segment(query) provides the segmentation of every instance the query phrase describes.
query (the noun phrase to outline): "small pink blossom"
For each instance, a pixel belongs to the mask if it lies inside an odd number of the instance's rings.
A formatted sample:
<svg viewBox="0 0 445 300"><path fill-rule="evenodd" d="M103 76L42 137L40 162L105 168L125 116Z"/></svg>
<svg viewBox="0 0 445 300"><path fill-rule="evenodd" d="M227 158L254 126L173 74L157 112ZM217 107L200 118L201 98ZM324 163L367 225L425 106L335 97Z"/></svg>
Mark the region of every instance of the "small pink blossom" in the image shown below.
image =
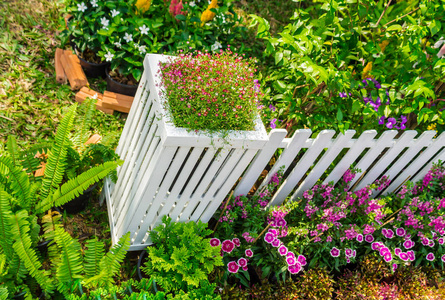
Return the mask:
<svg viewBox="0 0 445 300"><path fill-rule="evenodd" d="M210 241L210 245L213 247L219 246L221 243L221 241L217 238L212 238Z"/></svg>
<svg viewBox="0 0 445 300"><path fill-rule="evenodd" d="M239 269L239 265L234 261L232 261L228 263L227 268L228 266L228 271L231 273L237 273Z"/></svg>
<svg viewBox="0 0 445 300"><path fill-rule="evenodd" d="M237 263L238 263L239 266L243 267L247 266L247 259L246 259L242 257L243 258L239 258Z"/></svg>
<svg viewBox="0 0 445 300"><path fill-rule="evenodd" d="M222 242L222 251L229 253L231 253L233 250L235 246L235 244L230 240L226 240Z"/></svg>
<svg viewBox="0 0 445 300"><path fill-rule="evenodd" d="M245 251L245 255L248 257L252 257L253 255L253 251L250 249L246 249Z"/></svg>

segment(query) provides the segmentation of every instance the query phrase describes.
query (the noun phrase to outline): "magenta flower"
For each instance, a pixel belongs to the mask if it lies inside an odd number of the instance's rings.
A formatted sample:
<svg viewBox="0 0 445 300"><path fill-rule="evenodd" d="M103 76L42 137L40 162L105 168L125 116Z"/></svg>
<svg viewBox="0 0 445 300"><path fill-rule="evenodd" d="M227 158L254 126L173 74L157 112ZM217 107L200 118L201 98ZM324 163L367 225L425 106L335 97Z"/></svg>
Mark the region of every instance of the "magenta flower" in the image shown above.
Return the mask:
<svg viewBox="0 0 445 300"><path fill-rule="evenodd" d="M426 259L429 261L434 261L435 259L435 257L433 253L431 252L426 255Z"/></svg>
<svg viewBox="0 0 445 300"><path fill-rule="evenodd" d="M390 229L389 228L386 232L386 236L385 237L389 239L392 239L394 236L394 231Z"/></svg>
<svg viewBox="0 0 445 300"><path fill-rule="evenodd" d="M405 249L409 249L413 247L416 244L410 239L406 240L403 244L403 245Z"/></svg>
<svg viewBox="0 0 445 300"><path fill-rule="evenodd" d="M252 257L253 255L253 251L250 249L246 249L245 251L245 255L248 257Z"/></svg>
<svg viewBox="0 0 445 300"><path fill-rule="evenodd" d="M278 250L278 251L282 257L283 256L286 255L288 251L287 247L283 245L281 245Z"/></svg>
<svg viewBox="0 0 445 300"><path fill-rule="evenodd" d="M278 235L278 231L275 229L269 229L269 231L267 231L275 236L273 237L277 237Z"/></svg>
<svg viewBox="0 0 445 300"><path fill-rule="evenodd" d="M352 256L354 259L356 256L356 250L354 250Z"/></svg>
<svg viewBox="0 0 445 300"><path fill-rule="evenodd" d="M222 251L229 253L231 253L233 250L235 246L235 244L230 240L226 240L222 242Z"/></svg>
<svg viewBox="0 0 445 300"><path fill-rule="evenodd" d="M288 256L290 257L287 257L286 261L288 265L289 266L294 265L296 263L296 259L294 257Z"/></svg>
<svg viewBox="0 0 445 300"><path fill-rule="evenodd" d="M267 243L271 243L273 242L275 238L273 234L269 232L265 234L264 239Z"/></svg>
<svg viewBox="0 0 445 300"><path fill-rule="evenodd" d="M249 267L246 266L242 267L243 272L244 271L247 271L249 269L247 268Z"/></svg>
<svg viewBox="0 0 445 300"><path fill-rule="evenodd" d="M429 245L429 239L427 238L423 238L421 241L422 245L427 246Z"/></svg>
<svg viewBox="0 0 445 300"><path fill-rule="evenodd" d="M406 261L408 261L409 258L407 253L403 252L400 252L399 256L401 260Z"/></svg>
<svg viewBox="0 0 445 300"><path fill-rule="evenodd" d="M299 263L297 262L296 264L288 266L288 270L289 270L291 274L295 274L301 271L301 267Z"/></svg>
<svg viewBox="0 0 445 300"><path fill-rule="evenodd" d="M395 248L394 254L395 253L398 257L402 251L400 248Z"/></svg>
<svg viewBox="0 0 445 300"><path fill-rule="evenodd" d="M238 262L237 262L239 266L243 267L247 266L247 259L246 259L242 257L238 259Z"/></svg>
<svg viewBox="0 0 445 300"><path fill-rule="evenodd" d="M390 252L389 248L383 246L383 247L380 248L379 253L382 257L383 256L389 253L390 253Z"/></svg>
<svg viewBox="0 0 445 300"><path fill-rule="evenodd" d="M270 127L271 129L275 129L276 127L276 123L277 119L275 118L273 118L270 122Z"/></svg>
<svg viewBox="0 0 445 300"><path fill-rule="evenodd" d="M278 227L282 227L286 226L287 222L282 218L280 219L276 222L276 224Z"/></svg>
<svg viewBox="0 0 445 300"><path fill-rule="evenodd" d="M379 250L382 246L380 242L373 242L371 245L372 250Z"/></svg>
<svg viewBox="0 0 445 300"><path fill-rule="evenodd" d="M434 247L435 244L433 240L430 240L428 244L429 247Z"/></svg>
<svg viewBox="0 0 445 300"><path fill-rule="evenodd" d="M445 262L445 256L444 254L441 258L442 262Z"/></svg>
<svg viewBox="0 0 445 300"><path fill-rule="evenodd" d="M221 243L221 241L217 238L212 238L210 241L210 245L213 247L219 246Z"/></svg>
<svg viewBox="0 0 445 300"><path fill-rule="evenodd" d="M383 255L383 257L386 263L387 262L391 262L392 260L392 254L389 252L387 252L387 253Z"/></svg>
<svg viewBox="0 0 445 300"><path fill-rule="evenodd" d="M228 266L228 271L231 273L237 273L239 269L239 268L238 264L234 261L232 261L228 263L227 268Z"/></svg>
<svg viewBox="0 0 445 300"><path fill-rule="evenodd" d="M356 240L359 242L363 242L364 239L362 234L358 234L356 237Z"/></svg>
<svg viewBox="0 0 445 300"><path fill-rule="evenodd" d="M348 248L346 250L345 248L345 253L346 257L352 257L353 253L353 250Z"/></svg>
<svg viewBox="0 0 445 300"><path fill-rule="evenodd" d="M410 250L406 252L408 256L409 260L414 261L415 261L415 255L414 251Z"/></svg>
<svg viewBox="0 0 445 300"><path fill-rule="evenodd" d="M279 247L281 243L281 241L280 240L276 238L276 239L273 240L271 244L272 244L273 247Z"/></svg>
<svg viewBox="0 0 445 300"><path fill-rule="evenodd" d="M365 241L369 243L371 243L375 240L374 239L373 235L369 234L365 236Z"/></svg>
<svg viewBox="0 0 445 300"><path fill-rule="evenodd" d="M288 251L288 254L287 252L286 257L291 257L296 258L294 253L292 251Z"/></svg>
<svg viewBox="0 0 445 300"><path fill-rule="evenodd" d="M406 232L407 231L403 228L397 228L396 231L396 235L400 236L401 237L405 236Z"/></svg>
<svg viewBox="0 0 445 300"><path fill-rule="evenodd" d="M438 241L439 244L442 245L444 244L444 238L439 238Z"/></svg>
<svg viewBox="0 0 445 300"><path fill-rule="evenodd" d="M235 238L231 240L233 241L232 242L238 247L240 246L240 242L239 238Z"/></svg>
<svg viewBox="0 0 445 300"><path fill-rule="evenodd" d="M340 254L340 250L335 247L333 247L330 252L331 256L334 257L338 257Z"/></svg>
<svg viewBox="0 0 445 300"><path fill-rule="evenodd" d="M301 266L305 266L307 264L306 259L307 258L303 255L299 255L297 259L298 263L300 263Z"/></svg>
<svg viewBox="0 0 445 300"><path fill-rule="evenodd" d="M397 268L398 266L395 262L392 266L393 273Z"/></svg>

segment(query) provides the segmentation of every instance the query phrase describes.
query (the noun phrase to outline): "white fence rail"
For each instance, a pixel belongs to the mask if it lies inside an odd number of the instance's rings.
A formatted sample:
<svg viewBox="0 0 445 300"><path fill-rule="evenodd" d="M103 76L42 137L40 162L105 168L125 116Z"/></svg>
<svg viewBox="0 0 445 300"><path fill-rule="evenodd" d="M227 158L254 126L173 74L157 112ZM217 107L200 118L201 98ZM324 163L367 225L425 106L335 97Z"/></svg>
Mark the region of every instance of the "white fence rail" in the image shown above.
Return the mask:
<svg viewBox="0 0 445 300"><path fill-rule="evenodd" d="M244 132L242 137L235 134L228 137L229 143L172 127L162 112L156 78L157 66L162 57L155 55L146 58L144 62L145 70L120 140L117 152L125 162L118 170L118 180L114 186L108 179L104 186L103 195L107 201L113 244L128 230L133 234L130 250L140 250L151 244L148 234L161 220L163 215L169 214L174 220L185 221L202 219L206 223L236 183L235 195L247 194L257 181L273 157L278 157L259 187L259 191L283 165L285 170L285 179L272 199L271 204L280 204L290 195L294 198L302 195L305 190L309 189L319 180L325 182L337 182L348 168L353 166L361 170L350 185L357 189L373 182L383 175L389 176L392 181L383 193L394 191L409 179L416 181L425 174L434 162L445 159L445 132L435 139L436 131L427 131L418 136L416 131L406 131L397 139L397 131L385 131L378 138L375 130L366 131L354 139L355 131L349 130L342 135L330 130L321 131L314 139L310 130L299 130L290 138L285 138L287 133L284 129L273 130L267 135L259 123L255 132ZM281 154L276 154L281 148Z"/></svg>

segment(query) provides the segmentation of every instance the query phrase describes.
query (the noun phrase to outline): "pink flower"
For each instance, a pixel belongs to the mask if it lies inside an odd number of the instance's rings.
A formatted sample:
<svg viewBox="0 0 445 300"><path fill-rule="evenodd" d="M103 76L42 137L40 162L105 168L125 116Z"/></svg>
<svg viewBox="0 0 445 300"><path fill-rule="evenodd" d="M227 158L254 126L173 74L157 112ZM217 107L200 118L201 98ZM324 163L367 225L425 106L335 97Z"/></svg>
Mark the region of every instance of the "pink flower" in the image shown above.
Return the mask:
<svg viewBox="0 0 445 300"><path fill-rule="evenodd" d="M277 237L278 235L278 231L275 229L269 229L269 231L267 231L274 235L274 237Z"/></svg>
<svg viewBox="0 0 445 300"><path fill-rule="evenodd" d="M237 273L239 269L239 268L238 264L234 261L232 261L228 263L227 268L228 266L228 271L231 273Z"/></svg>
<svg viewBox="0 0 445 300"><path fill-rule="evenodd" d="M405 249L409 249L413 247L416 244L410 239L406 240L403 244L403 245Z"/></svg>
<svg viewBox="0 0 445 300"><path fill-rule="evenodd" d="M386 253L383 257L386 262L391 262L392 260L392 256L390 252Z"/></svg>
<svg viewBox="0 0 445 300"><path fill-rule="evenodd" d="M371 243L375 240L374 239L373 235L369 234L365 236L365 241L369 243Z"/></svg>
<svg viewBox="0 0 445 300"><path fill-rule="evenodd" d="M379 242L373 242L371 245L372 250L379 250L382 246L383 245Z"/></svg>
<svg viewBox="0 0 445 300"><path fill-rule="evenodd" d="M408 261L409 258L407 253L403 252L400 252L399 256L401 260L406 261Z"/></svg>
<svg viewBox="0 0 445 300"><path fill-rule="evenodd" d="M288 266L288 270L289 270L291 274L295 274L301 271L301 267L299 263L297 262L296 264Z"/></svg>
<svg viewBox="0 0 445 300"><path fill-rule="evenodd" d="M441 258L442 262L445 262L445 256L444 254Z"/></svg>
<svg viewBox="0 0 445 300"><path fill-rule="evenodd" d="M272 244L273 247L279 247L281 243L282 242L278 239L274 239L271 244Z"/></svg>
<svg viewBox="0 0 445 300"><path fill-rule="evenodd" d="M288 256L290 257L287 257L286 261L288 265L289 266L294 265L296 263L296 259L294 257Z"/></svg>
<svg viewBox="0 0 445 300"><path fill-rule="evenodd" d="M275 238L273 234L269 232L265 234L264 239L267 243L271 243L273 242Z"/></svg>
<svg viewBox="0 0 445 300"><path fill-rule="evenodd" d="M210 245L213 247L219 246L221 243L221 241L217 238L212 238L210 241Z"/></svg>
<svg viewBox="0 0 445 300"><path fill-rule="evenodd" d="M444 244L444 238L440 238L439 237L438 242L440 245Z"/></svg>
<svg viewBox="0 0 445 300"><path fill-rule="evenodd" d="M433 253L431 252L426 255L426 259L429 261L434 261L435 259L435 257Z"/></svg>
<svg viewBox="0 0 445 300"><path fill-rule="evenodd" d="M286 257L291 257L295 258L295 254L291 251L287 251L289 252L286 254Z"/></svg>
<svg viewBox="0 0 445 300"><path fill-rule="evenodd" d="M245 255L248 257L252 257L253 255L253 251L250 249L246 249L245 251Z"/></svg>
<svg viewBox="0 0 445 300"><path fill-rule="evenodd" d="M233 250L235 246L235 244L230 240L226 240L222 242L222 251L229 253L231 253Z"/></svg>
<svg viewBox="0 0 445 300"><path fill-rule="evenodd" d="M397 268L398 266L395 262L392 266L393 273Z"/></svg>
<svg viewBox="0 0 445 300"><path fill-rule="evenodd" d="M299 262L301 266L305 266L307 264L306 259L307 258L303 255L299 255L297 260L298 262L298 264Z"/></svg>
<svg viewBox="0 0 445 300"><path fill-rule="evenodd" d="M401 237L405 236L406 232L407 231L403 228L397 228L396 231L396 235L400 236Z"/></svg>
<svg viewBox="0 0 445 300"><path fill-rule="evenodd" d="M394 236L394 231L390 229L389 228L386 232L386 236L385 237L389 239L392 239Z"/></svg>
<svg viewBox="0 0 445 300"><path fill-rule="evenodd" d="M335 247L333 247L330 252L331 256L334 257L338 257L340 254L340 250Z"/></svg>
<svg viewBox="0 0 445 300"><path fill-rule="evenodd" d="M238 247L240 246L240 242L239 238L235 238L231 240L233 241L232 242Z"/></svg>
<svg viewBox="0 0 445 300"><path fill-rule="evenodd" d="M358 234L356 237L356 240L359 242L363 242L364 239L362 234Z"/></svg>
<svg viewBox="0 0 445 300"><path fill-rule="evenodd" d="M239 258L237 263L238 263L239 266L243 267L247 266L247 259L246 259L242 257L243 258Z"/></svg>
<svg viewBox="0 0 445 300"><path fill-rule="evenodd" d="M278 250L281 256L283 256L287 254L288 250L286 246L282 245L281 245Z"/></svg>
<svg viewBox="0 0 445 300"><path fill-rule="evenodd" d="M352 249L348 248L346 250L345 248L345 253L346 257L352 257L353 251Z"/></svg>
<svg viewBox="0 0 445 300"><path fill-rule="evenodd" d="M244 271L247 271L249 269L247 268L249 267L246 266L242 267L243 272Z"/></svg>
<svg viewBox="0 0 445 300"><path fill-rule="evenodd" d="M402 251L400 248L395 248L394 254L395 253L398 257L399 255Z"/></svg>
<svg viewBox="0 0 445 300"><path fill-rule="evenodd" d="M415 261L415 255L414 251L410 250L406 252L408 256L408 257L411 261Z"/></svg>

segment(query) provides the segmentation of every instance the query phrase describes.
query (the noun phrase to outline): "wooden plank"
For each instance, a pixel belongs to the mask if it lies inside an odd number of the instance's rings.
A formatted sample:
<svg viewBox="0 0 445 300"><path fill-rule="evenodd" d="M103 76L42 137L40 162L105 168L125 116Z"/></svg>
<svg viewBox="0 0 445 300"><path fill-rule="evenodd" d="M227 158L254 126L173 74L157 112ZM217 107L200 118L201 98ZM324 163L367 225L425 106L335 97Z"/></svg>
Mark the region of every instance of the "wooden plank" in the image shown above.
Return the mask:
<svg viewBox="0 0 445 300"><path fill-rule="evenodd" d="M68 79L72 90L79 90L81 87L89 85L86 76L83 71L81 67L80 62L77 56L73 54L70 50L65 50L61 56L60 61L64 71Z"/></svg>
<svg viewBox="0 0 445 300"><path fill-rule="evenodd" d="M306 173L320 154L324 149L330 147L332 143L331 139L334 135L336 131L330 130L322 130L315 139L312 145L298 162L289 175L284 181L274 196L271 200L269 205L277 205L282 203L295 187ZM302 146L297 146L298 149Z"/></svg>
<svg viewBox="0 0 445 300"><path fill-rule="evenodd" d="M62 55L64 54L63 49L57 48L55 52L55 65L56 81L59 83L63 84L67 83L67 77L64 70L60 60Z"/></svg>
<svg viewBox="0 0 445 300"><path fill-rule="evenodd" d="M85 145L92 144L96 144L103 138L98 134L93 134L85 143Z"/></svg>
<svg viewBox="0 0 445 300"><path fill-rule="evenodd" d="M102 98L101 100L102 94L98 93L95 93L92 97L90 93L86 93L83 89L82 91L83 87L80 91L75 94L75 98L76 102L81 103L83 103L86 99L87 98L96 98L96 109L100 110L105 113L109 114L113 114L114 112L113 110L108 108L104 108L102 105Z"/></svg>
<svg viewBox="0 0 445 300"><path fill-rule="evenodd" d="M344 148L344 147L352 138L355 134L355 130L347 130L344 135L340 133L332 144L319 161L315 165L299 187L297 189L293 195L292 199L299 197L307 190L313 187L317 181L323 174L333 161Z"/></svg>
<svg viewBox="0 0 445 300"><path fill-rule="evenodd" d="M285 137L287 133L287 131L283 129L273 129L269 134L269 141L265 145L263 149L259 151L243 176L234 193L235 196L247 194L258 179L259 175L265 168L274 154L277 149L277 147Z"/></svg>
<svg viewBox="0 0 445 300"><path fill-rule="evenodd" d="M103 107L107 108L126 113L129 113L130 110L133 102L134 97L126 96L127 95L118 94L107 91L104 92L103 101Z"/></svg>

